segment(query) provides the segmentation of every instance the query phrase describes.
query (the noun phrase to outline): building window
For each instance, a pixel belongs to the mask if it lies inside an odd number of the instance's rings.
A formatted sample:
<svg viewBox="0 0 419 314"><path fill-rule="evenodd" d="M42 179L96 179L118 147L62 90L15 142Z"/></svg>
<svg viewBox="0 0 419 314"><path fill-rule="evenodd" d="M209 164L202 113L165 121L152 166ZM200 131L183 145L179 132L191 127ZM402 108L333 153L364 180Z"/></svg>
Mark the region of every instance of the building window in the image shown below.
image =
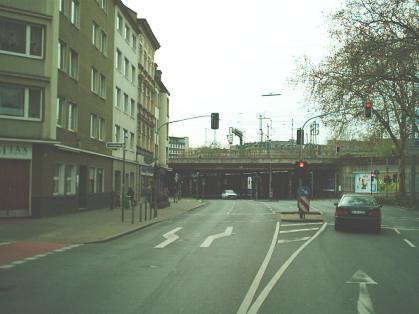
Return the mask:
<svg viewBox="0 0 419 314"><path fill-rule="evenodd" d="M63 98L59 97L57 97L56 110L56 125L59 127L63 127L63 106L64 102Z"/></svg>
<svg viewBox="0 0 419 314"><path fill-rule="evenodd" d="M99 26L94 22L93 21L92 28L92 43L95 47L97 44L97 42L99 30Z"/></svg>
<svg viewBox="0 0 419 314"><path fill-rule="evenodd" d="M64 165L62 164L56 164L54 168L53 187L53 194L56 195L63 195L64 193Z"/></svg>
<svg viewBox="0 0 419 314"><path fill-rule="evenodd" d="M120 14L117 14L116 21L116 25L117 29L121 34L122 32L122 18Z"/></svg>
<svg viewBox="0 0 419 314"><path fill-rule="evenodd" d="M135 34L132 34L132 47L134 50L135 51L136 51L136 47L137 43L136 42L136 38Z"/></svg>
<svg viewBox="0 0 419 314"><path fill-rule="evenodd" d="M69 62L69 74L71 78L77 79L78 77L78 55L76 51L72 49L70 49Z"/></svg>
<svg viewBox="0 0 419 314"><path fill-rule="evenodd" d="M130 139L129 146L131 150L134 148L134 133L131 132L130 135Z"/></svg>
<svg viewBox="0 0 419 314"><path fill-rule="evenodd" d="M91 71L91 91L95 93L98 93L98 73L96 69L94 68L92 68Z"/></svg>
<svg viewBox="0 0 419 314"><path fill-rule="evenodd" d="M60 12L64 14L65 0L59 0L59 12Z"/></svg>
<svg viewBox="0 0 419 314"><path fill-rule="evenodd" d="M101 31L100 42L100 51L105 55L107 55L107 36L105 32L103 31Z"/></svg>
<svg viewBox="0 0 419 314"><path fill-rule="evenodd" d="M105 120L102 118L101 118L98 120L99 124L98 128L99 134L99 140L103 141L105 138Z"/></svg>
<svg viewBox="0 0 419 314"><path fill-rule="evenodd" d="M127 42L131 41L130 40L130 30L128 26L129 25L125 25L124 32L124 37Z"/></svg>
<svg viewBox="0 0 419 314"><path fill-rule="evenodd" d="M129 72L129 60L126 58L124 58L124 67L123 72L125 77L128 78Z"/></svg>
<svg viewBox="0 0 419 314"><path fill-rule="evenodd" d="M115 97L114 106L118 108L122 107L121 106L121 91L117 86L115 89Z"/></svg>
<svg viewBox="0 0 419 314"><path fill-rule="evenodd" d="M68 130L72 131L76 131L77 123L77 107L75 104L69 103L68 108Z"/></svg>
<svg viewBox="0 0 419 314"><path fill-rule="evenodd" d="M128 95L124 93L124 107L123 109L125 113L128 113Z"/></svg>
<svg viewBox="0 0 419 314"><path fill-rule="evenodd" d="M99 95L104 98L106 98L106 78L105 76L101 74L100 76L99 87Z"/></svg>
<svg viewBox="0 0 419 314"><path fill-rule="evenodd" d="M116 51L116 60L115 58L116 63L115 65L118 70L121 70L122 66L122 54L120 50L118 48Z"/></svg>
<svg viewBox="0 0 419 314"><path fill-rule="evenodd" d="M79 25L79 2L76 0L71 0L71 12L70 19L71 23L78 27Z"/></svg>
<svg viewBox="0 0 419 314"><path fill-rule="evenodd" d="M127 129L123 129L123 142L126 144L128 140L128 131Z"/></svg>
<svg viewBox="0 0 419 314"><path fill-rule="evenodd" d="M133 99L131 99L130 113L131 117L134 117L135 111L135 100Z"/></svg>
<svg viewBox="0 0 419 314"><path fill-rule="evenodd" d="M88 179L89 177L88 186L88 192L91 193L95 193L95 168L88 168Z"/></svg>
<svg viewBox="0 0 419 314"><path fill-rule="evenodd" d="M98 136L98 127L97 118L96 114L91 114L90 117L90 137L93 138L97 138Z"/></svg>
<svg viewBox="0 0 419 314"><path fill-rule="evenodd" d="M134 66L131 66L131 80L132 84L134 84L135 86L136 80L136 71Z"/></svg>
<svg viewBox="0 0 419 314"><path fill-rule="evenodd" d="M61 70L65 71L65 62L66 48L66 44L60 40L59 39L58 46L58 68Z"/></svg>
<svg viewBox="0 0 419 314"><path fill-rule="evenodd" d="M100 168L97 168L96 171L96 191L97 193L101 193L104 192L104 169Z"/></svg>
<svg viewBox="0 0 419 314"><path fill-rule="evenodd" d="M76 167L73 165L66 165L65 168L65 193L68 195L74 195L76 192Z"/></svg>
<svg viewBox="0 0 419 314"><path fill-rule="evenodd" d="M107 2L108 4L107 0L99 0L101 8L106 12L107 12Z"/></svg>
<svg viewBox="0 0 419 314"><path fill-rule="evenodd" d="M38 25L31 25L22 23L14 22L8 20L0 19L0 51L7 53L41 58L43 55L44 30L42 26Z"/></svg>
<svg viewBox="0 0 419 314"><path fill-rule="evenodd" d="M116 125L115 126L115 142L121 142L121 135L120 126Z"/></svg>
<svg viewBox="0 0 419 314"><path fill-rule="evenodd" d="M0 115L38 120L41 119L42 95L42 90L38 88L30 88L19 86L8 85L0 84Z"/></svg>

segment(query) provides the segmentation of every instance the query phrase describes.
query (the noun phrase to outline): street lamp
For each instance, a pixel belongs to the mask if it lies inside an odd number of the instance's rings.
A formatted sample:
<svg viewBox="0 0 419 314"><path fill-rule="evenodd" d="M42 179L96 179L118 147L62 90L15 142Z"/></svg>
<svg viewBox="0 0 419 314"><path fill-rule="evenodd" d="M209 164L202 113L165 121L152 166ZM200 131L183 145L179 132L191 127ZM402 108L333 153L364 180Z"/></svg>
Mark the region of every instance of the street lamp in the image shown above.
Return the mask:
<svg viewBox="0 0 419 314"><path fill-rule="evenodd" d="M273 194L272 191L272 168L271 149L271 138L268 131L268 137L269 135L268 141L268 145L269 163L269 199L272 199ZM271 92L267 94L262 94L262 98L263 97L279 96L282 94L280 93L275 92ZM271 123L271 133L272 131L272 119L269 118Z"/></svg>
<svg viewBox="0 0 419 314"><path fill-rule="evenodd" d="M124 216L125 198L126 182L125 173L125 169L126 151L126 144L128 137L128 133L125 129L124 131L124 135L123 150L123 168L122 187L122 191L121 200L122 204L121 205L122 214L121 219L123 223L124 220Z"/></svg>

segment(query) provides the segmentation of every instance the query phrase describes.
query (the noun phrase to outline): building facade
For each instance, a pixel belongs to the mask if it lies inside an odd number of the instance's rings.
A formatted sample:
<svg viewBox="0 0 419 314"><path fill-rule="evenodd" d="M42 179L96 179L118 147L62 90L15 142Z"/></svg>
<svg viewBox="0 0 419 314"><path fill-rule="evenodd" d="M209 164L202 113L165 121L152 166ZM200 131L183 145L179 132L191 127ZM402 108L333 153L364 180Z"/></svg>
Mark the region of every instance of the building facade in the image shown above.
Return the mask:
<svg viewBox="0 0 419 314"><path fill-rule="evenodd" d="M35 1L11 1L2 1L0 8L0 174L0 217L11 216L31 216L37 209L37 202L44 194L44 190L51 187L51 178L46 178L43 172L44 160L49 157L43 152L48 148L52 148L56 142L55 107L57 92L57 49L59 16L58 3L54 1L43 2Z"/></svg>
<svg viewBox="0 0 419 314"><path fill-rule="evenodd" d="M138 87L138 50L137 39L139 34L139 30L136 19L136 13L125 7L121 1L115 1L114 57L115 56L113 87L113 131L112 142L126 143L124 148L113 151L113 190L116 195L123 195L129 187L138 192L139 184L139 172L137 158L137 137L136 133L137 127ZM125 148L125 158L123 151Z"/></svg>
<svg viewBox="0 0 419 314"><path fill-rule="evenodd" d="M169 141L168 156L169 159L174 159L180 157L183 153L189 149L189 138L187 137L169 137Z"/></svg>
<svg viewBox="0 0 419 314"><path fill-rule="evenodd" d="M155 53L160 47L159 43L146 19L138 18L137 22L140 32L138 39L138 54L139 58L138 67L138 106L137 143L137 153L139 160L143 160L140 171L141 175L140 178L142 190L141 195L150 199L154 184L155 144L155 133L156 95L155 66L154 59Z"/></svg>

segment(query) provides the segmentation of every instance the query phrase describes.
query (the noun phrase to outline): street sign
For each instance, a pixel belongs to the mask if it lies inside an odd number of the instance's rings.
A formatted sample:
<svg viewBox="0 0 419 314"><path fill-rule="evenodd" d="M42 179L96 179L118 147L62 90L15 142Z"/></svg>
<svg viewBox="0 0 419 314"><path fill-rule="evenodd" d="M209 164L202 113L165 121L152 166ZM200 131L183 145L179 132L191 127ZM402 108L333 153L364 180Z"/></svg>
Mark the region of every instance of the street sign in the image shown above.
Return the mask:
<svg viewBox="0 0 419 314"><path fill-rule="evenodd" d="M116 142L108 142L107 141L106 146L108 149L112 149L115 150L123 147L124 143Z"/></svg>

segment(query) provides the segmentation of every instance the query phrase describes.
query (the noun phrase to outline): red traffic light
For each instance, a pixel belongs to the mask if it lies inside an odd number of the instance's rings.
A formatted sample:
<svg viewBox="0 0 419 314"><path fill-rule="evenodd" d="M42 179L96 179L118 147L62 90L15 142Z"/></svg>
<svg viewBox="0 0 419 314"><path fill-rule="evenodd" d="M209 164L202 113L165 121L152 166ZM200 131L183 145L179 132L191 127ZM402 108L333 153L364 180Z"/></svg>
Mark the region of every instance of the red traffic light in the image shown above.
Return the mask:
<svg viewBox="0 0 419 314"><path fill-rule="evenodd" d="M295 163L295 167L298 169L305 169L307 166L307 162L305 161L300 161L302 160L298 161Z"/></svg>
<svg viewBox="0 0 419 314"><path fill-rule="evenodd" d="M370 101L366 101L364 105L365 108L367 109L371 109L372 107L372 103Z"/></svg>

